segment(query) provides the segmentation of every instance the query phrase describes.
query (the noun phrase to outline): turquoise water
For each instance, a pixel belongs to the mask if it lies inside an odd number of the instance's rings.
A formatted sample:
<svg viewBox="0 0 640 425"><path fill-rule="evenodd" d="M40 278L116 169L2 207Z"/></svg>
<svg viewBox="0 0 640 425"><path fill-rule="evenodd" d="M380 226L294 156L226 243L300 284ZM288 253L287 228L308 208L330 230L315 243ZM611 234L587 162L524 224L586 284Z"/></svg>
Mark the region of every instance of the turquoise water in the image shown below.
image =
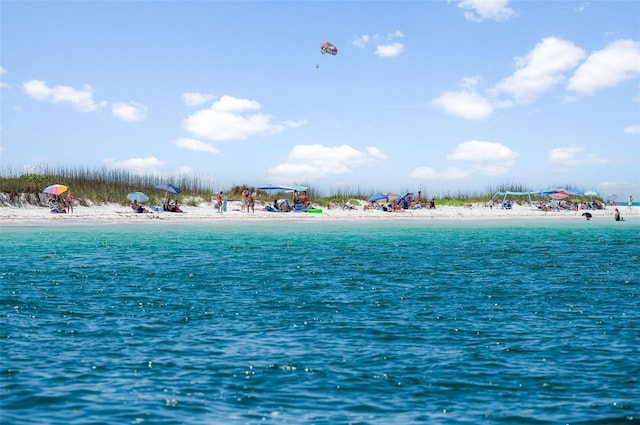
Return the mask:
<svg viewBox="0 0 640 425"><path fill-rule="evenodd" d="M640 417L640 226L637 222L557 221L445 222L343 222L265 223L42 225L2 226L0 280L0 423L5 424L256 424L260 423L357 424L465 423L600 424L637 422Z"/></svg>

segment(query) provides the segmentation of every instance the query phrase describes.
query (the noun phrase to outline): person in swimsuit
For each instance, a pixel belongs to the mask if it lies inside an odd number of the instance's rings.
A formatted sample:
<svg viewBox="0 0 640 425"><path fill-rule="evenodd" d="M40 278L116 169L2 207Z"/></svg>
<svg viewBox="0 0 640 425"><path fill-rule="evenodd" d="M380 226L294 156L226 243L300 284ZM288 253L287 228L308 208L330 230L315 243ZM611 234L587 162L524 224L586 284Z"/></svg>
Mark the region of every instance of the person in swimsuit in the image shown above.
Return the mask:
<svg viewBox="0 0 640 425"><path fill-rule="evenodd" d="M222 213L223 191L220 191L217 198L217 207L218 213Z"/></svg>

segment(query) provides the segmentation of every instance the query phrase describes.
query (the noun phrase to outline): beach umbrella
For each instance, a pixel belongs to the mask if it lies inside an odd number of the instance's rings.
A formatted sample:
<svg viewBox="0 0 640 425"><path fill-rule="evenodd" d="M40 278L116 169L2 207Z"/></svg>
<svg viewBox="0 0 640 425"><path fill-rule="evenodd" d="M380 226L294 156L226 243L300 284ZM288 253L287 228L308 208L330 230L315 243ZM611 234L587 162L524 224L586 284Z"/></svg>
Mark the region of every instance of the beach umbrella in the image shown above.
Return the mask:
<svg viewBox="0 0 640 425"><path fill-rule="evenodd" d="M292 192L294 189L292 187L276 185L264 185L266 186L261 186L257 188L257 190L266 191L273 191Z"/></svg>
<svg viewBox="0 0 640 425"><path fill-rule="evenodd" d="M366 200L369 202L372 202L377 201L382 199L386 199L388 197L387 194L379 193L375 193L377 194L374 194Z"/></svg>
<svg viewBox="0 0 640 425"><path fill-rule="evenodd" d="M137 191L133 191L135 192L131 192L127 195L127 199L133 202L134 201L141 203L148 202L149 198L145 193Z"/></svg>
<svg viewBox="0 0 640 425"><path fill-rule="evenodd" d="M155 186L156 189L163 190L168 193L177 194L181 193L181 189L178 188L171 184L167 183L163 184L160 184Z"/></svg>
<svg viewBox="0 0 640 425"><path fill-rule="evenodd" d="M553 199L559 200L560 199L564 199L570 196L569 195L567 192L563 191L557 191L559 192L555 192L548 195Z"/></svg>
<svg viewBox="0 0 640 425"><path fill-rule="evenodd" d="M64 185L59 184L55 184L47 187L42 191L45 193L55 195L59 195L67 191L68 187Z"/></svg>
<svg viewBox="0 0 640 425"><path fill-rule="evenodd" d="M595 191L588 191L583 194L586 196L591 196L591 197L595 196L599 196L599 193Z"/></svg>

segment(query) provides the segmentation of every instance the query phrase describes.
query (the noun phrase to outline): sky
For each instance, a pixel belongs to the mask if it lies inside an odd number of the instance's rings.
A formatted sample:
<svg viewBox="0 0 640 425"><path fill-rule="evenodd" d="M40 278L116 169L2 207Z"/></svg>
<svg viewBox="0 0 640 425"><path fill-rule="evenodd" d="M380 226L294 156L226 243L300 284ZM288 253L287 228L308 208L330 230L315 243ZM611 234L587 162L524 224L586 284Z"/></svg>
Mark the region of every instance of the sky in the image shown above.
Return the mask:
<svg viewBox="0 0 640 425"><path fill-rule="evenodd" d="M0 172L37 172L45 168L126 170L133 174L154 174L171 181L183 177L200 179L216 191L237 185L304 184L327 194L345 190L402 192L422 190L425 196L481 192L511 185L533 190L571 187L625 200L631 195L640 201L640 1L537 1L483 0L419 1L60 1L0 0ZM337 55L321 54L320 45L325 40L337 46Z"/></svg>

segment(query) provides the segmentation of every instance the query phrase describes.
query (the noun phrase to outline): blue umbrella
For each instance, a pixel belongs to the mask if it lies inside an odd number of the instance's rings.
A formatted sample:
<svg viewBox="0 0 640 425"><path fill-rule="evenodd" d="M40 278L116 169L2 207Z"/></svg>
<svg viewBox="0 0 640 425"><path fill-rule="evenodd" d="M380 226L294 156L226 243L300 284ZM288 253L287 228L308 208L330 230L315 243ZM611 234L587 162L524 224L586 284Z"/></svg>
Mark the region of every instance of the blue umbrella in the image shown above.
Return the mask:
<svg viewBox="0 0 640 425"><path fill-rule="evenodd" d="M157 189L163 190L170 193L177 194L181 193L181 190L171 184L168 183L162 184L155 186L156 190Z"/></svg>
<svg viewBox="0 0 640 425"><path fill-rule="evenodd" d="M412 192L408 192L404 194L406 195L401 196L397 201L398 205L399 204L405 201L405 200L409 195L413 196L413 194Z"/></svg>
<svg viewBox="0 0 640 425"><path fill-rule="evenodd" d="M369 197L367 201L370 202L379 201L377 200L386 199L388 196L385 194L381 193L377 193Z"/></svg>
<svg viewBox="0 0 640 425"><path fill-rule="evenodd" d="M141 203L147 202L150 198L145 194L143 192L135 191L136 192L131 192L127 195L127 199L133 202L134 201Z"/></svg>

